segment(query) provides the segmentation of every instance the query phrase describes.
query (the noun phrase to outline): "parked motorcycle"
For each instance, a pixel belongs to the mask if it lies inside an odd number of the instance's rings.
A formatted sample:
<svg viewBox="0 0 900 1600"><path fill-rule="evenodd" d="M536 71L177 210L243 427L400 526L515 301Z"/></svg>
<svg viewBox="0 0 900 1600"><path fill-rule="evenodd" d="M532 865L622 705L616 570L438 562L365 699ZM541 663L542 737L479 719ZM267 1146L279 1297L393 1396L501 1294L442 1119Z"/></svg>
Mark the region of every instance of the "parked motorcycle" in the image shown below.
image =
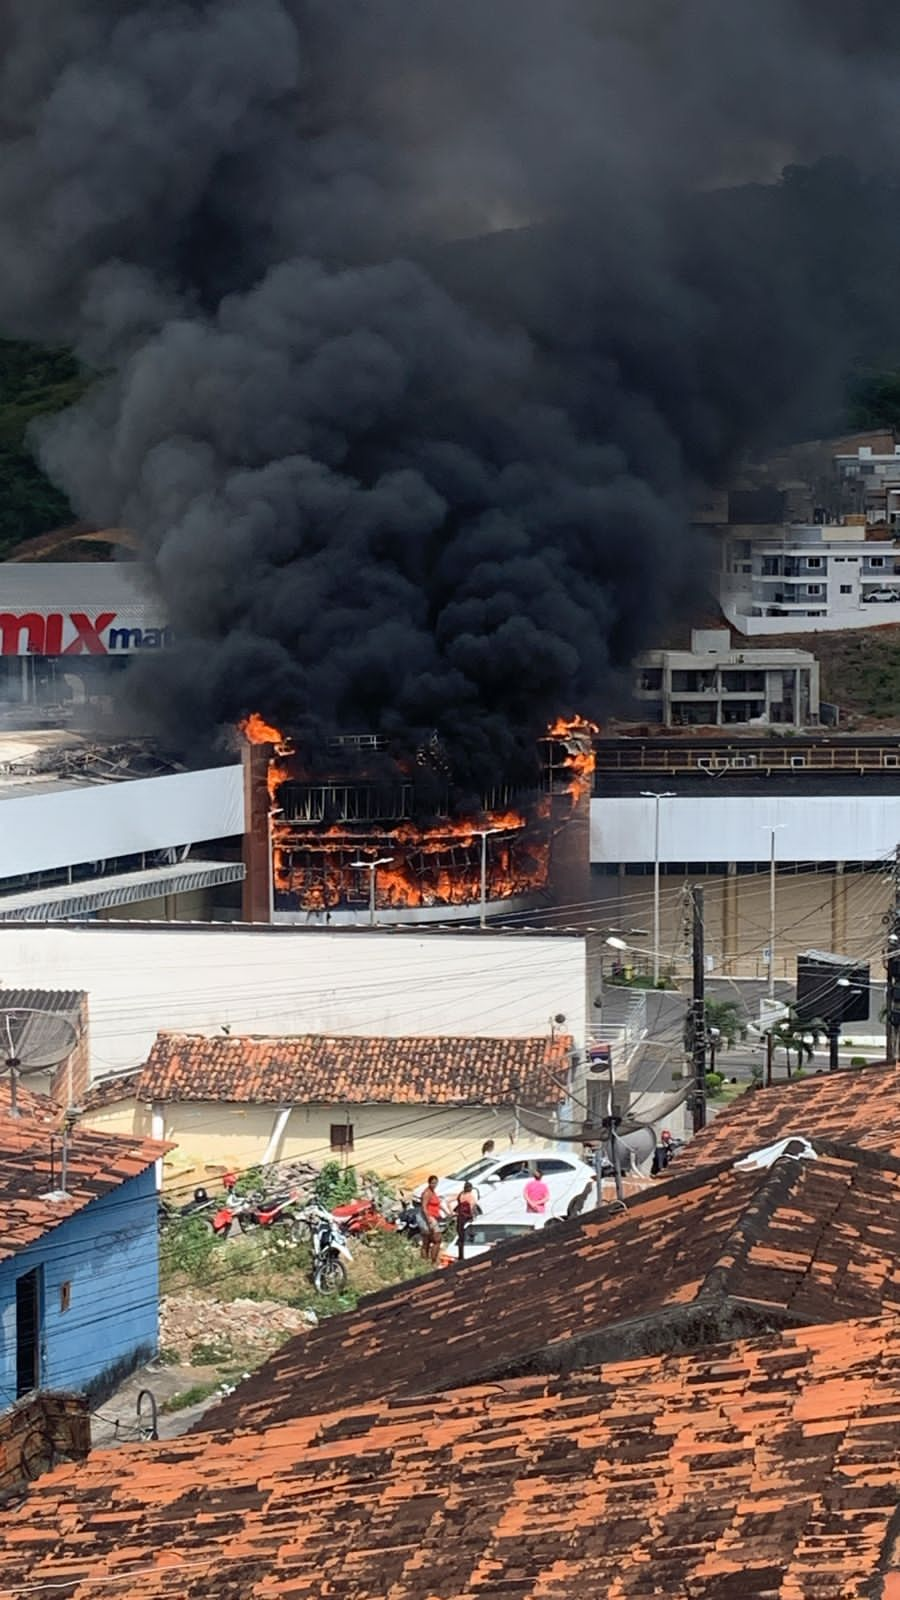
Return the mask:
<svg viewBox="0 0 900 1600"><path fill-rule="evenodd" d="M368 1197L360 1197L340 1205L333 1207L331 1213L345 1235L362 1235L379 1231L393 1231L393 1225L379 1210L374 1200Z"/></svg>
<svg viewBox="0 0 900 1600"><path fill-rule="evenodd" d="M394 1219L394 1229L397 1234L415 1243L421 1243L423 1221L420 1206L414 1201L410 1200L404 1202L401 1209Z"/></svg>
<svg viewBox="0 0 900 1600"><path fill-rule="evenodd" d="M300 1201L296 1191L270 1196L264 1196L257 1193L246 1197L247 1202L245 1207L239 1214L238 1219L242 1232L256 1225L264 1229L273 1228L276 1224L290 1221L295 1214Z"/></svg>
<svg viewBox="0 0 900 1600"><path fill-rule="evenodd" d="M312 1283L319 1293L334 1293L343 1288L347 1280L346 1262L351 1264L353 1257L339 1224L330 1213L317 1206L309 1206L300 1214L298 1221L309 1229L312 1248Z"/></svg>
<svg viewBox="0 0 900 1600"><path fill-rule="evenodd" d="M236 1221L244 1228L244 1219L249 1210L249 1200L230 1191L224 1201L208 1219L212 1231L217 1237L228 1238Z"/></svg>
<svg viewBox="0 0 900 1600"><path fill-rule="evenodd" d="M193 1192L191 1200L180 1206L176 1206L164 1196L160 1199L158 1207L158 1216L160 1229L176 1220L185 1219L192 1216L201 1216L212 1209L213 1201L204 1187L198 1186Z"/></svg>

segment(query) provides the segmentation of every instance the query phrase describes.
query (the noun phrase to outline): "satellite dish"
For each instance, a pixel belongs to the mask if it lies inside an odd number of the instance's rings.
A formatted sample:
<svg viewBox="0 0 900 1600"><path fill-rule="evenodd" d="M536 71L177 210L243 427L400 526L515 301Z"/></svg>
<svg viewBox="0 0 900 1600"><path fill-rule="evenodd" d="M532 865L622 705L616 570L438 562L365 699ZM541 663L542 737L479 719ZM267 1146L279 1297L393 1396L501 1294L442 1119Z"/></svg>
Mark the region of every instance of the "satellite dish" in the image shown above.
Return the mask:
<svg viewBox="0 0 900 1600"><path fill-rule="evenodd" d="M78 1029L64 1014L35 1008L10 1008L0 1010L0 1048L10 1079L10 1114L18 1117L17 1080L51 1070L65 1060L71 1053L78 1041Z"/></svg>

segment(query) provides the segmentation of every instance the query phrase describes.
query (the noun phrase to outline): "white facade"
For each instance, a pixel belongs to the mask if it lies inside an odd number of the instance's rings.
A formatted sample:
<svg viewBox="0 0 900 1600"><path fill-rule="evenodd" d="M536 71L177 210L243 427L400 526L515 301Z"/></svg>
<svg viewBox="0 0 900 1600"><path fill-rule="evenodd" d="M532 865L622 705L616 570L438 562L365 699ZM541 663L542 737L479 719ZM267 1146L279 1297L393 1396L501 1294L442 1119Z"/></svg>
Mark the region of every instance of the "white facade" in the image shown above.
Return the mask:
<svg viewBox="0 0 900 1600"><path fill-rule="evenodd" d="M0 982L4 987L82 989L89 994L92 1069L95 1077L142 1063L159 1029L272 1033L305 1032L398 1036L528 1036L548 1034L555 1025L584 1044L588 1006L587 940L573 936L309 930L223 926L158 926L96 923L34 927L0 924Z"/></svg>
<svg viewBox="0 0 900 1600"><path fill-rule="evenodd" d="M900 794L821 797L779 795L724 796L713 793L707 796L673 796L660 805L660 865L692 863L731 863L766 862L769 857L772 827L776 829L777 862L880 862L900 843ZM591 863L597 866L654 862L655 800L637 797L596 799L591 804Z"/></svg>
<svg viewBox="0 0 900 1600"><path fill-rule="evenodd" d="M891 540L867 539L863 523L779 527L731 527L723 537L720 578L720 599L726 618L743 633L750 636L796 632L834 631L900 621L900 556ZM884 598L871 599L883 590Z"/></svg>
<svg viewBox="0 0 900 1600"><path fill-rule="evenodd" d="M138 650L165 648L171 641L160 597L155 592L151 572L137 562L44 563L0 562L0 656L74 657L130 654Z"/></svg>
<svg viewBox="0 0 900 1600"><path fill-rule="evenodd" d="M240 837L244 830L244 799L241 767L233 765L216 769L73 788L60 787L49 792L13 794L0 798L0 880L65 867L220 839Z"/></svg>

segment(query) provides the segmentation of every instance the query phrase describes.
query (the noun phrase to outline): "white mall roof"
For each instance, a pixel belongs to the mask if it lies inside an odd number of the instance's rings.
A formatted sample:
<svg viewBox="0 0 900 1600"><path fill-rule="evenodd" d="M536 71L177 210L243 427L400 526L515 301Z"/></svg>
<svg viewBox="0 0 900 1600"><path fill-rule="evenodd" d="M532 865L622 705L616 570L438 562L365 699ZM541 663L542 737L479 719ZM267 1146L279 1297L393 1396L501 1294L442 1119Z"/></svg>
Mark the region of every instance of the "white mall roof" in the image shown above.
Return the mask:
<svg viewBox="0 0 900 1600"><path fill-rule="evenodd" d="M88 862L109 860L123 856L241 836L245 830L242 768L236 764L214 769L106 783L68 785L46 778L44 786L24 790L16 785L4 796L0 787L0 879Z"/></svg>

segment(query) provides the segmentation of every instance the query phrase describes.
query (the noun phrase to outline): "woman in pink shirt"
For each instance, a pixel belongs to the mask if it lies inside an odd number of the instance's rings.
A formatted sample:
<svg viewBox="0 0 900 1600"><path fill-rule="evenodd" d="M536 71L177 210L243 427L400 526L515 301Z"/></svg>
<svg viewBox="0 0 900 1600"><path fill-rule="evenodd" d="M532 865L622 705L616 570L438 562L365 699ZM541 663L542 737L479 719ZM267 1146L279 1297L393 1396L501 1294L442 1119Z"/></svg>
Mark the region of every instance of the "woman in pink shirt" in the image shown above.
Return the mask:
<svg viewBox="0 0 900 1600"><path fill-rule="evenodd" d="M549 1187L543 1178L539 1167L535 1167L534 1174L524 1186L524 1197L527 1212L535 1214L545 1214L550 1195Z"/></svg>

